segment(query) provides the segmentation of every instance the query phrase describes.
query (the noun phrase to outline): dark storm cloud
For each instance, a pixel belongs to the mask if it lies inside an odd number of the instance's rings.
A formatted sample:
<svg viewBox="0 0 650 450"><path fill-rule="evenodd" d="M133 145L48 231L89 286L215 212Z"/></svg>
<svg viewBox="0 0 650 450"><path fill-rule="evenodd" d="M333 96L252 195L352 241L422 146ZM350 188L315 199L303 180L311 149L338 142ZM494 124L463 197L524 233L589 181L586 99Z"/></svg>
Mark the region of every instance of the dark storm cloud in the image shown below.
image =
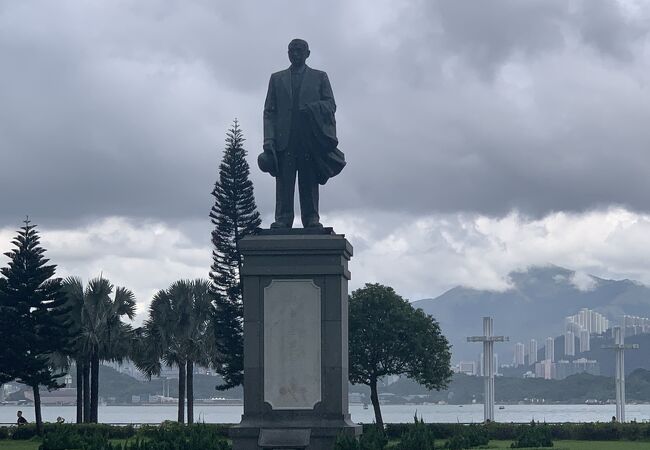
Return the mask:
<svg viewBox="0 0 650 450"><path fill-rule="evenodd" d="M261 147L261 109L270 72L287 67L286 45L294 36L308 39L312 52L309 65L329 71L337 99L340 139L350 165L323 191L323 211L354 210L402 211L414 216L434 212L472 211L498 215L515 208L535 215L554 210L581 210L619 202L636 209L649 210L650 160L645 150L649 139L648 51L642 52L649 25L647 11L622 8L617 2L495 1L491 2L415 1L398 5L387 1L343 2L234 2L149 0L128 2L7 2L0 9L0 153L1 222L14 223L27 213L44 219L72 224L83 218L111 215L158 217L169 221L207 217L226 127L238 116L246 135L251 163ZM264 214L272 211L273 183L252 167L258 203Z"/></svg>
<svg viewBox="0 0 650 450"><path fill-rule="evenodd" d="M522 53L529 57L535 57L538 53L555 49L563 45L562 22L567 17L568 5L567 1L543 0L523 1L511 0L500 0L487 2L477 5L476 3L450 0L442 0L431 4L432 14L438 17L441 38L447 50L461 54L465 57L468 63L483 71L491 73L514 53Z"/></svg>

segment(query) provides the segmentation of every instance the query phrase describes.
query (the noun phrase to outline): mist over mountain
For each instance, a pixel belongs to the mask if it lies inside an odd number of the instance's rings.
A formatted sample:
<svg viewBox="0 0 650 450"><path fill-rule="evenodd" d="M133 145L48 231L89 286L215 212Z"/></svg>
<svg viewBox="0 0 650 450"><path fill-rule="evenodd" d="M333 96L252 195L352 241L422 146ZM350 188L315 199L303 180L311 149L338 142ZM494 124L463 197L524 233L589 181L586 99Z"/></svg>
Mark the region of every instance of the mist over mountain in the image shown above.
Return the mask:
<svg viewBox="0 0 650 450"><path fill-rule="evenodd" d="M482 317L490 315L494 318L494 334L510 336L510 343L496 344L495 351L500 356L499 363L511 363L514 343L536 339L540 349L548 336L556 336L564 332L564 317L577 313L582 308L589 308L606 315L616 325L623 314L650 317L650 287L632 280L608 280L556 266L535 266L523 271L512 272L509 276L511 288L502 292L456 287L435 298L416 301L412 304L436 318L440 323L443 331L452 345L453 360L474 359L482 351L481 344L466 343L466 336L482 334Z"/></svg>

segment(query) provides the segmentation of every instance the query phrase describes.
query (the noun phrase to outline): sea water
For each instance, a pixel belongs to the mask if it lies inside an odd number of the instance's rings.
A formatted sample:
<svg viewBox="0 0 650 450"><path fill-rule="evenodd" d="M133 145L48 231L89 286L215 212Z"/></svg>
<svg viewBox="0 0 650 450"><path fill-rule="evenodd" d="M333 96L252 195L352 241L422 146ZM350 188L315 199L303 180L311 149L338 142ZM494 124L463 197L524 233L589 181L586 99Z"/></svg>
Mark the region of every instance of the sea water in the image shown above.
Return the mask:
<svg viewBox="0 0 650 450"><path fill-rule="evenodd" d="M501 410L498 404L495 413L495 420L501 422L530 422L530 420L552 422L609 422L615 414L615 405L505 405ZM381 409L384 423L412 422L415 414L423 418L426 423L477 423L483 421L483 407L480 403L470 405L382 405ZM175 420L177 416L177 405L138 406L99 406L99 423L159 423L166 420ZM238 423L244 410L241 405L195 405L194 411L195 421L210 423ZM66 422L74 422L77 409L73 406L42 406L42 412L44 421L54 422L57 417L63 417ZM34 419L33 406L26 406L5 405L0 407L0 423L15 423L17 409L23 410L24 416L32 423ZM626 417L628 421L635 420L641 422L650 420L650 404L633 405L626 405ZM365 409L359 404L350 404L350 413L353 421L359 423L373 423L374 415L372 405Z"/></svg>

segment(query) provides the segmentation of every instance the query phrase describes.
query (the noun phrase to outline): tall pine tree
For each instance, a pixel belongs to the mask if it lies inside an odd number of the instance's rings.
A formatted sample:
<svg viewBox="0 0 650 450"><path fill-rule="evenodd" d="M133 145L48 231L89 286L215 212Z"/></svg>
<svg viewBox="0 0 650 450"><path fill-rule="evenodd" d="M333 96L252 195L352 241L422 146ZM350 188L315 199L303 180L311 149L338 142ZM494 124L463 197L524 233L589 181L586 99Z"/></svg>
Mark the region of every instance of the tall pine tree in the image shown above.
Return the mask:
<svg viewBox="0 0 650 450"><path fill-rule="evenodd" d="M0 345L0 390L2 385L2 384L14 380L15 378L12 373L16 366L18 360L17 355L17 349L14 348L8 345ZM4 340L4 339L13 328L16 314L14 308L4 305L0 298L0 339ZM6 279L1 277L0 278L0 293L6 289Z"/></svg>
<svg viewBox="0 0 650 450"><path fill-rule="evenodd" d="M241 278L242 259L238 246L239 240L245 236L253 233L262 223L255 203L253 185L249 178L250 171L246 158L246 151L243 146L244 138L236 118L227 133L226 146L219 169L219 178L214 187L213 194L215 201L210 213L210 218L215 227L212 233L213 255L210 277L216 306L213 321L217 349L216 362L217 371L223 378L225 382L216 389L224 390L240 385L243 381L243 315L242 298L243 288Z"/></svg>
<svg viewBox="0 0 650 450"><path fill-rule="evenodd" d="M48 390L63 387L56 380L65 374L56 372L52 359L55 353L65 351L69 343L69 338L64 321L64 306L65 299L62 293L60 279L54 278L56 265L47 265L48 261L43 255L45 251L40 245L40 239L34 225L27 220L12 243L17 248L4 254L10 259L7 267L0 269L0 273L3 277L0 283L0 310L7 315L0 330L0 340L3 346L10 349L9 360L3 358L1 371L5 376L18 381L31 387L34 395L35 415L38 432L42 433L42 419L39 387L44 385ZM11 320L10 324L5 323L7 317Z"/></svg>

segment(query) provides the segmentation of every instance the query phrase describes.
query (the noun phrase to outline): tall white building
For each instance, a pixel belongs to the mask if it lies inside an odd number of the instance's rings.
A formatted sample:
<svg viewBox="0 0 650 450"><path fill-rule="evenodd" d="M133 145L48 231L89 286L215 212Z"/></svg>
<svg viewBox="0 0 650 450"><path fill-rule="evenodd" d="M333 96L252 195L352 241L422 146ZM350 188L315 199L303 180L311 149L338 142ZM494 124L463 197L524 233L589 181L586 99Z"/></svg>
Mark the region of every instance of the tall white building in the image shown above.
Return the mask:
<svg viewBox="0 0 650 450"><path fill-rule="evenodd" d="M624 315L621 320L621 324L624 329L626 335L634 335L642 333L646 333L650 332L650 318L626 315Z"/></svg>
<svg viewBox="0 0 650 450"><path fill-rule="evenodd" d="M538 353L537 342L534 338L529 341L528 352L528 357L529 357L528 361L529 365L535 364L538 360Z"/></svg>
<svg viewBox="0 0 650 450"><path fill-rule="evenodd" d="M514 363L515 367L522 366L525 364L525 347L523 343L519 342L515 344L514 355Z"/></svg>
<svg viewBox="0 0 650 450"><path fill-rule="evenodd" d="M603 315L593 310L587 308L583 308L575 315L566 317L564 322L568 325L570 323L579 326L581 330L586 330L591 334L600 334L605 332L610 327L609 320ZM566 327L575 333L577 330Z"/></svg>
<svg viewBox="0 0 650 450"><path fill-rule="evenodd" d="M590 325L590 318L589 309L585 308L584 308L579 311L578 315L578 324L581 328L586 329L590 332L591 332Z"/></svg>
<svg viewBox="0 0 650 450"><path fill-rule="evenodd" d="M555 360L554 349L554 340L552 337L548 337L545 342L545 360L552 362Z"/></svg>
<svg viewBox="0 0 650 450"><path fill-rule="evenodd" d="M566 356L575 356L575 336L573 332L571 331L567 331L564 336L565 338L564 352Z"/></svg>
<svg viewBox="0 0 650 450"><path fill-rule="evenodd" d="M554 378L554 365L552 361L546 359L535 364L535 376L538 378L550 379Z"/></svg>
<svg viewBox="0 0 650 450"><path fill-rule="evenodd" d="M579 350L580 348L580 352L585 352L590 351L590 333L586 330L582 330L580 333L579 338L580 344Z"/></svg>

